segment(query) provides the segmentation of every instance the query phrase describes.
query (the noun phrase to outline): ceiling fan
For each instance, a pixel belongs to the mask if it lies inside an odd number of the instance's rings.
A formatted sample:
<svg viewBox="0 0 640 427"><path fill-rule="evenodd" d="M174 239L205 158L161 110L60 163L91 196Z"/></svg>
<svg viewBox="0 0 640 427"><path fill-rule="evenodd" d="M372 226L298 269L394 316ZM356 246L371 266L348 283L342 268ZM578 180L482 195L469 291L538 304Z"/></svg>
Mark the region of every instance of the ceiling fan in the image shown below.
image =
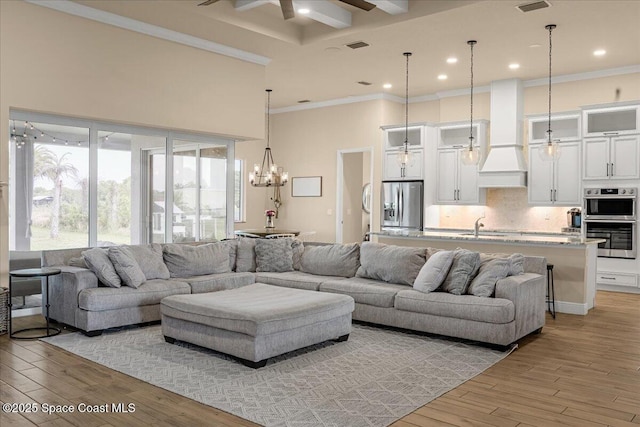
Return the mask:
<svg viewBox="0 0 640 427"><path fill-rule="evenodd" d="M279 0L280 5L283 15L284 19L287 20L295 17L295 12L293 6L293 0ZM368 11L373 9L377 6L365 0L339 0L340 2L345 3L363 10ZM208 6L220 0L207 0L197 5L200 6Z"/></svg>

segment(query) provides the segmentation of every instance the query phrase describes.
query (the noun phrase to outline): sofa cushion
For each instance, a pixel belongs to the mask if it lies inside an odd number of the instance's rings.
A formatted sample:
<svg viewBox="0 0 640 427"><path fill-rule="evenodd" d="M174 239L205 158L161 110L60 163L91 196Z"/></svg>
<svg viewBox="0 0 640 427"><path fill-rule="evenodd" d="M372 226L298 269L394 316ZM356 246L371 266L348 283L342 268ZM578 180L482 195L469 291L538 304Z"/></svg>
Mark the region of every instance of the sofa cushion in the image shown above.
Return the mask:
<svg viewBox="0 0 640 427"><path fill-rule="evenodd" d="M413 288L422 292L431 292L436 290L444 281L453 263L455 252L453 251L439 251L428 258L426 262L420 270L418 275L414 281Z"/></svg>
<svg viewBox="0 0 640 427"><path fill-rule="evenodd" d="M310 246L305 248L301 260L301 271L312 274L328 276L354 277L360 265L360 248L358 243L350 244L335 244L323 246Z"/></svg>
<svg viewBox="0 0 640 427"><path fill-rule="evenodd" d="M292 261L294 270L301 270L301 264L302 256L304 252L304 245L302 240L295 238L291 238L292 257Z"/></svg>
<svg viewBox="0 0 640 427"><path fill-rule="evenodd" d="M83 257L73 257L69 259L68 264L70 266L75 267L88 269L89 267Z"/></svg>
<svg viewBox="0 0 640 427"><path fill-rule="evenodd" d="M215 292L228 289L232 289L255 283L254 274L252 273L245 273L230 272L226 273L215 274L183 278L180 280L189 283L193 294L209 292Z"/></svg>
<svg viewBox="0 0 640 427"><path fill-rule="evenodd" d="M230 271L229 264L229 247L219 242L195 246L182 244L165 244L163 248L163 257L172 278L176 278L191 277L201 275L226 273Z"/></svg>
<svg viewBox="0 0 640 427"><path fill-rule="evenodd" d="M237 248L238 246L238 239L230 239L221 241L221 244L229 248L229 267L230 271L236 271Z"/></svg>
<svg viewBox="0 0 640 427"><path fill-rule="evenodd" d="M125 246L111 246L108 251L108 255L123 283L131 287L137 288L147 280L144 273L136 261L130 248Z"/></svg>
<svg viewBox="0 0 640 427"><path fill-rule="evenodd" d="M240 238L237 245L236 268L236 272L255 272L256 270L255 247L258 239L248 238Z"/></svg>
<svg viewBox="0 0 640 427"><path fill-rule="evenodd" d="M450 269L442 285L442 290L455 295L460 295L465 294L472 280L476 275L480 267L480 253L459 248L454 251L454 258Z"/></svg>
<svg viewBox="0 0 640 427"><path fill-rule="evenodd" d="M397 293L395 300L395 309L400 310L452 318L491 323L509 323L515 319L515 307L512 301L500 298L485 298L469 295L456 295L445 292L439 292L425 293L414 290L403 290Z"/></svg>
<svg viewBox="0 0 640 427"><path fill-rule="evenodd" d="M82 255L88 267L98 278L100 282L109 287L118 288L123 284L120 277L116 271L108 255L108 248L100 248L96 247L83 251Z"/></svg>
<svg viewBox="0 0 640 427"><path fill-rule="evenodd" d="M255 248L256 258L256 272L284 272L293 270L293 253L290 239L257 239Z"/></svg>
<svg viewBox="0 0 640 427"><path fill-rule="evenodd" d="M82 290L78 295L78 305L80 309L91 311L102 311L159 304L163 297L179 294L189 294L191 290L190 286L183 281L155 279L144 283L137 288L126 287L122 287L118 289L106 287L91 288Z"/></svg>
<svg viewBox="0 0 640 427"><path fill-rule="evenodd" d="M128 245L127 247L131 252L134 258L143 272L146 280L159 279L170 279L170 273L163 259L163 254L162 245L155 243L154 244L144 245Z"/></svg>
<svg viewBox="0 0 640 427"><path fill-rule="evenodd" d="M396 293L401 290L408 288L404 285L392 284L371 279L354 277L338 280L332 280L321 283L319 289L322 292L338 293L348 295L354 299L356 303L388 308L393 306Z"/></svg>
<svg viewBox="0 0 640 427"><path fill-rule="evenodd" d="M412 286L419 272L426 260L425 249L421 248L402 247L371 242L364 242L361 247L360 254L360 265L355 276L360 277L374 279L396 284L402 284Z"/></svg>
<svg viewBox="0 0 640 427"><path fill-rule="evenodd" d="M510 265L510 260L507 258L497 258L487 262L481 266L477 275L472 281L469 287L468 293L480 297L488 297L492 296L495 290L495 286L497 281L506 277L509 275Z"/></svg>
<svg viewBox="0 0 640 427"><path fill-rule="evenodd" d="M321 283L332 280L337 280L342 279L341 277L331 276L320 276L298 271L292 271L290 272L275 273L271 272L257 272L255 275L256 282L285 287L309 290L318 291Z"/></svg>

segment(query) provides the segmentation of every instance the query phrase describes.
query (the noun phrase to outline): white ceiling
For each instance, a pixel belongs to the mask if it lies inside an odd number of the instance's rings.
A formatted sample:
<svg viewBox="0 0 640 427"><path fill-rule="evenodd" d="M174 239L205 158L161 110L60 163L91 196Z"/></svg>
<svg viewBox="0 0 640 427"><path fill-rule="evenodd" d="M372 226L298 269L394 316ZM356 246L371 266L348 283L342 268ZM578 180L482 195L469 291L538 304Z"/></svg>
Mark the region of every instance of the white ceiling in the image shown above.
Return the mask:
<svg viewBox="0 0 640 427"><path fill-rule="evenodd" d="M336 29L301 16L285 21L278 5L269 3L243 12L234 10L234 0L221 0L207 7L196 6L203 0L85 0L78 3L271 58L266 68L266 86L273 89L272 108L296 105L298 100L306 99L316 102L348 97L385 93L405 97L405 51L411 51L409 96L413 97L469 87L469 48L466 40L475 39L479 42L474 49L474 77L476 86L486 85L495 80L516 77L525 80L545 78L548 72L548 33L544 25L557 24L553 34L553 76L640 65L640 0L550 0L551 7L527 13L520 12L515 6L530 2L515 0L463 1L409 0L409 13L390 15L378 9L367 12L334 0L329 0L352 13L352 24L350 28ZM366 41L370 47L352 50L344 45L356 41ZM593 57L594 49L607 49L605 57ZM460 60L454 66L446 63L448 56L456 56ZM521 68L515 71L507 68L510 62L520 62ZM382 83L391 83L394 88L387 90L382 88ZM371 82L371 87L357 84L360 80ZM443 81L436 79L442 72L449 78Z"/></svg>

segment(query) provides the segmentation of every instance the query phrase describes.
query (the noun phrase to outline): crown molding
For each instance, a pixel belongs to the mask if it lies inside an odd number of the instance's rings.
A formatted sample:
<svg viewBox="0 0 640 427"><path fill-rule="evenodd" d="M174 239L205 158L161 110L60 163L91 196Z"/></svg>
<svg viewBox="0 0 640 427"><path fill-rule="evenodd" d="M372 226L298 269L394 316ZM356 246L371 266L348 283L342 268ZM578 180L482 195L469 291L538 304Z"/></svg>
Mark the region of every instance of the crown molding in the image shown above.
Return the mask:
<svg viewBox="0 0 640 427"><path fill-rule="evenodd" d="M640 73L640 65L633 65L622 67L609 69L599 70L588 72L572 74L556 76L552 76L552 83L561 83L595 79L600 78L636 73ZM548 77L544 78L525 81L523 83L524 87L532 87L549 85Z"/></svg>
<svg viewBox="0 0 640 427"><path fill-rule="evenodd" d="M83 5L67 0L23 0L34 5L45 7L65 13L77 16L165 40L181 44L263 66L267 65L272 60L266 57L189 35L108 12Z"/></svg>
<svg viewBox="0 0 640 427"><path fill-rule="evenodd" d="M286 107L279 108L271 110L271 114L275 114L321 108L369 101L376 100L386 100L404 104L404 98L384 93L374 93L374 94L358 96L352 96L324 101L312 102Z"/></svg>

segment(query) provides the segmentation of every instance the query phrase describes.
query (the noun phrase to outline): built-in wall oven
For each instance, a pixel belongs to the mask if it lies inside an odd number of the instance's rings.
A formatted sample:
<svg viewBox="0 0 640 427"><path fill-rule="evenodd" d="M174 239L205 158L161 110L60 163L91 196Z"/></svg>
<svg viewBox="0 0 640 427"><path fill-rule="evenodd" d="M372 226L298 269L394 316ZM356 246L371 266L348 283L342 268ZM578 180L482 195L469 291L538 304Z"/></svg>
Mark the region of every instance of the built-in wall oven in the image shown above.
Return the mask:
<svg viewBox="0 0 640 427"><path fill-rule="evenodd" d="M598 245L598 256L603 257L636 259L637 253L637 200L638 188L584 188L584 207L583 212L586 237L606 240Z"/></svg>

